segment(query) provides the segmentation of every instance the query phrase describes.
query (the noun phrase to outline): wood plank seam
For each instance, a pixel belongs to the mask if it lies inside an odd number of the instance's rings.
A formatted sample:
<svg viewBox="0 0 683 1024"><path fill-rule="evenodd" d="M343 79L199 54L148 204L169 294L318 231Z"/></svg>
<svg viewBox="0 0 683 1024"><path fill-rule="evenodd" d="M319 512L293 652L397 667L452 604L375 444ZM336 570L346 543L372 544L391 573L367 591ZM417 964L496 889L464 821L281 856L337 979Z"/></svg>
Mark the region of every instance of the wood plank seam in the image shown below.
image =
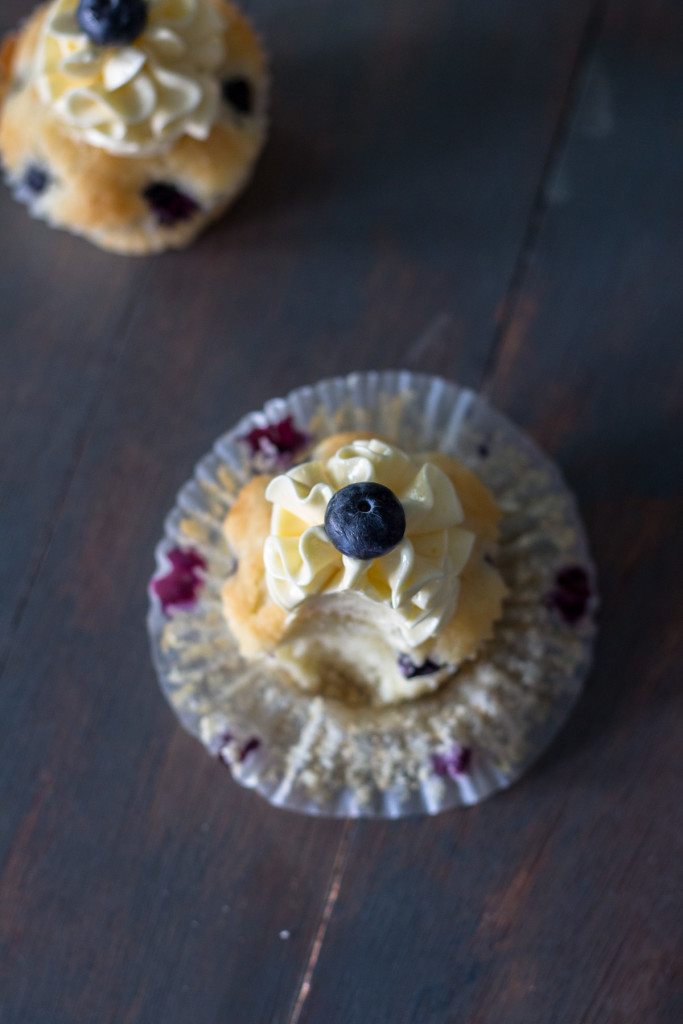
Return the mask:
<svg viewBox="0 0 683 1024"><path fill-rule="evenodd" d="M293 1006L286 1024L298 1024L311 988L312 980L325 938L326 933L341 890L341 886L348 860L356 823L349 819L344 822L331 873L330 879L320 917L297 991Z"/></svg>
<svg viewBox="0 0 683 1024"><path fill-rule="evenodd" d="M547 203L547 188L569 137L579 98L595 51L599 43L607 11L607 0L597 0L587 18L567 85L531 206L526 229L523 235L518 255L513 267L508 285L504 293L482 377L481 391L486 392L495 376L498 360L515 313L545 214Z"/></svg>
<svg viewBox="0 0 683 1024"><path fill-rule="evenodd" d="M482 376L482 391L495 373L495 367L520 295L545 212L547 187L569 135L577 104L588 68L600 38L606 10L606 0L597 0L587 17L556 122L541 170L519 251L505 292ZM299 1024L310 992L315 971L340 892L353 838L346 821L337 851L319 923L315 933L294 1003L286 1024ZM448 328L450 318L442 313L408 352L409 362ZM540 858L563 812L563 807L549 829L538 853Z"/></svg>

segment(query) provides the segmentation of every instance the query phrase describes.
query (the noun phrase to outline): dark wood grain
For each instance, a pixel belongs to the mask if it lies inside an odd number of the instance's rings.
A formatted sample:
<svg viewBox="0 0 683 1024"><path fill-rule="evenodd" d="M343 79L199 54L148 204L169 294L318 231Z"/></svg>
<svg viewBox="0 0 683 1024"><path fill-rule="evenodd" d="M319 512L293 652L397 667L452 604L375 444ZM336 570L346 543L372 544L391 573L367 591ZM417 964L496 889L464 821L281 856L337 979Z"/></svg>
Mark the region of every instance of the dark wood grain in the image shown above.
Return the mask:
<svg viewBox="0 0 683 1024"><path fill-rule="evenodd" d="M672 985L678 922L673 854L676 840L675 658L681 651L672 605L681 507L671 469L680 389L680 168L683 143L674 123L683 99L679 16L674 8L616 4L602 29L590 4L349 1L260 0L248 6L272 49L276 84L273 137L252 187L230 216L188 252L139 262L111 257L35 223L3 193L0 205L5 270L0 274L3 522L0 538L3 828L0 837L0 1019L3 1024L169 1024L450 1023L678 1021ZM145 586L162 517L199 455L240 414L299 383L344 370L405 363L482 385L556 454L582 497L602 573L605 628L592 685L574 723L527 781L484 807L434 820L381 825L316 821L277 812L235 785L176 724L153 683L144 628ZM7 0L0 21L9 28L29 4Z"/></svg>
<svg viewBox="0 0 683 1024"><path fill-rule="evenodd" d="M683 636L680 619L681 515L681 332L683 301L680 285L683 139L670 146L683 103L683 65L670 33L681 39L680 10L642 36L641 7L611 10L582 74L567 139L552 160L529 252L521 253L521 271L485 384L491 396L555 454L581 498L602 580L602 633L594 672L574 720L524 784L463 816L365 827L353 842L302 1023L331 1019L402 1024L567 1022L584 1024L677 1021L683 1011L681 897L680 677Z"/></svg>

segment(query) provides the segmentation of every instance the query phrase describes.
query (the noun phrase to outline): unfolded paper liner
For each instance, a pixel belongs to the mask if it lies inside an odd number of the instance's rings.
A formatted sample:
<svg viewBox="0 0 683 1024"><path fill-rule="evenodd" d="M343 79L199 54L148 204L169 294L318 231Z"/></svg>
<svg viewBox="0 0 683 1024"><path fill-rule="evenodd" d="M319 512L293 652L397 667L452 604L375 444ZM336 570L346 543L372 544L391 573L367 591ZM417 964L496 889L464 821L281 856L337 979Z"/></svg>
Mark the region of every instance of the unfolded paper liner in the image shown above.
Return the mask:
<svg viewBox="0 0 683 1024"><path fill-rule="evenodd" d="M179 494L156 552L156 580L170 572L169 554L178 549L197 552L205 564L194 605L165 610L151 586L148 624L154 661L164 693L182 723L214 755L222 758L240 784L254 788L274 804L306 813L339 816L400 817L477 803L520 777L554 736L574 705L589 667L597 603L594 571L575 503L555 465L519 430L475 393L439 378L406 372L371 372L323 381L269 402L261 412L248 415L217 442ZM340 430L373 431L410 451L439 450L461 459L489 486L504 512L497 564L509 589L502 619L475 659L465 662L438 691L414 701L383 708L352 708L327 698L304 693L280 674L274 659L247 664L240 656L221 609L220 588L235 564L222 530L223 519L243 484L256 472L282 472L282 461L268 465L277 451L254 452L245 439L252 431L288 418L314 443ZM586 582L585 608L568 620L552 601L558 573L581 572ZM452 750L467 753L452 771ZM307 457L305 446L292 461Z"/></svg>

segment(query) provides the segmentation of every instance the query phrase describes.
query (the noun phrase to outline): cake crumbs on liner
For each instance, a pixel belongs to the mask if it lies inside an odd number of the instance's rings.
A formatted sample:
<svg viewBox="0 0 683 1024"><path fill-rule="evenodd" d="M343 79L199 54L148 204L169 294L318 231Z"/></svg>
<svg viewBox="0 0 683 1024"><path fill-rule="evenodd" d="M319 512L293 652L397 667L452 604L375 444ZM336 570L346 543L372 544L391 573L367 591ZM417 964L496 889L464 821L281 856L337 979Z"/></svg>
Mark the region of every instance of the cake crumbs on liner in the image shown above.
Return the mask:
<svg viewBox="0 0 683 1024"><path fill-rule="evenodd" d="M266 662L246 668L222 617L218 587L208 582L195 609L180 612L152 631L164 689L184 723L212 750L224 732L262 738L262 755L247 780L272 801L295 809L333 814L402 814L437 810L459 803L472 803L514 780L557 728L579 690L588 665L595 607L594 574L573 500L554 467L519 432L478 398L434 378L389 373L360 375L303 389L290 405L297 428L312 435L314 442L338 430L365 429L409 447L411 432L424 448L439 446L440 431L453 432L453 410L465 395L453 441L456 455L475 467L503 510L498 565L510 592L493 638L436 691L413 702L387 708L351 710L334 700L302 693ZM221 529L223 515L251 470L228 434L200 466L200 481L211 480L204 506L183 509L183 536L206 537L209 565L230 565L231 555ZM558 573L567 566L583 566L589 591L586 614L570 625L546 603ZM441 778L434 772L433 757L456 744L474 750L463 779ZM419 428L427 394L433 415L433 436ZM219 509L218 530L203 528ZM304 407L311 414L305 423L295 413ZM476 452L485 442L487 454L484 462ZM238 777L242 774L232 758L228 766ZM188 520L196 519L203 529L196 532ZM170 518L170 541L178 541ZM361 409L358 394L369 404Z"/></svg>

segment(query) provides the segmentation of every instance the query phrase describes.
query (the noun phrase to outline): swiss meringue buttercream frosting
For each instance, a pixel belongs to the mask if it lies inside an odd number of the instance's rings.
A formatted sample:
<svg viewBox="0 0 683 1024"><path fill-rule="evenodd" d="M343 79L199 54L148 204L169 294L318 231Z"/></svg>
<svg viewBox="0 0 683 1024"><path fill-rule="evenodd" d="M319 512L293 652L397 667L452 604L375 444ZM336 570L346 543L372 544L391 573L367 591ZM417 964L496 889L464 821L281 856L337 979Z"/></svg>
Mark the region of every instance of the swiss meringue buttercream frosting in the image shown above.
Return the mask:
<svg viewBox="0 0 683 1024"><path fill-rule="evenodd" d="M305 690L324 693L351 703L390 704L436 689L464 658L474 655L499 616L505 588L491 561L495 551L499 513L486 488L464 466L442 455L413 455L384 440L360 435L331 451L328 438L311 459L273 478L257 477L245 487L227 518L226 533L238 560L237 572L224 586L224 607L228 621L245 656L273 655L293 680ZM332 496L351 484L370 482L386 486L399 500L405 513L405 532L399 543L378 558L355 558L340 552L325 531L325 513Z"/></svg>
<svg viewBox="0 0 683 1024"><path fill-rule="evenodd" d="M87 143L121 155L143 155L157 151L183 135L204 141L218 118L220 86L217 74L225 58L223 35L226 26L224 16L209 0L147 0L147 21L140 35L131 42L118 46L95 45L82 30L77 19L78 0L56 0L49 9L37 51L35 73L40 97L56 111L74 134Z"/></svg>
<svg viewBox="0 0 683 1024"><path fill-rule="evenodd" d="M266 582L271 599L290 612L315 596L341 594L356 595L380 606L397 642L406 648L416 648L434 635L456 610L459 587L459 575L473 550L474 534L462 528L463 510L454 487L444 472L433 464L413 458L396 447L376 439L358 440L339 449L329 460L306 462L273 479L266 490L266 499L273 504L271 531L264 547ZM390 552L377 558L361 559L342 554L330 540L323 524L327 506L334 493L351 483L372 482L387 486L401 502L407 522L403 539Z"/></svg>

